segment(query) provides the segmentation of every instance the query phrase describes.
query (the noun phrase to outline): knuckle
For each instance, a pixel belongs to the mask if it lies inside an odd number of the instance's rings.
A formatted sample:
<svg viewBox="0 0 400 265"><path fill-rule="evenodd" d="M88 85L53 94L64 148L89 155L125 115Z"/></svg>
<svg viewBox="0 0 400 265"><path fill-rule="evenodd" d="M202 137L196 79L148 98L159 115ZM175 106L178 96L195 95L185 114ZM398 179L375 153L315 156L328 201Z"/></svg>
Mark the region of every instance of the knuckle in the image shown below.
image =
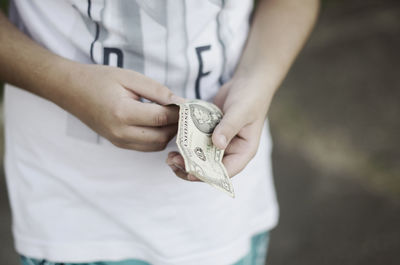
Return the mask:
<svg viewBox="0 0 400 265"><path fill-rule="evenodd" d="M159 84L156 84L155 89L155 94L156 92L159 96L160 95L167 100L169 100L172 96L173 95L172 91L165 86L161 84L157 83Z"/></svg>
<svg viewBox="0 0 400 265"><path fill-rule="evenodd" d="M113 108L112 113L113 117L118 121L121 123L125 123L126 119L126 117L125 113L120 105L119 104Z"/></svg>
<svg viewBox="0 0 400 265"><path fill-rule="evenodd" d="M125 143L124 143L121 141L116 140L112 140L111 143L117 147L122 148L124 148L125 150L126 146Z"/></svg>
<svg viewBox="0 0 400 265"><path fill-rule="evenodd" d="M164 149L166 148L168 143L166 142L158 142L156 146L156 149L160 151L162 150L166 150Z"/></svg>
<svg viewBox="0 0 400 265"><path fill-rule="evenodd" d="M166 98L167 100L171 100L174 94L173 93L171 90L167 89L166 94Z"/></svg>
<svg viewBox="0 0 400 265"><path fill-rule="evenodd" d="M160 138L160 142L164 144L168 144L168 143L170 139L170 137L168 133L165 133L161 134Z"/></svg>
<svg viewBox="0 0 400 265"><path fill-rule="evenodd" d="M238 129L236 127L238 126L231 121L227 121L229 122L226 122L222 125L224 126L226 131L230 132L234 132Z"/></svg>
<svg viewBox="0 0 400 265"><path fill-rule="evenodd" d="M110 139L112 142L121 143L121 144L124 143L124 138L123 134L119 128L111 128L109 134L111 139Z"/></svg>
<svg viewBox="0 0 400 265"><path fill-rule="evenodd" d="M154 145L157 150L163 150L167 147L169 140L168 136L164 135L162 135L155 143L154 141Z"/></svg>
<svg viewBox="0 0 400 265"><path fill-rule="evenodd" d="M219 132L228 136L237 134L236 133L236 125L229 121L226 121L222 120L216 128Z"/></svg>
<svg viewBox="0 0 400 265"><path fill-rule="evenodd" d="M155 126L163 126L167 124L168 124L168 116L166 112L161 111L161 112L156 113L154 116L154 122Z"/></svg>

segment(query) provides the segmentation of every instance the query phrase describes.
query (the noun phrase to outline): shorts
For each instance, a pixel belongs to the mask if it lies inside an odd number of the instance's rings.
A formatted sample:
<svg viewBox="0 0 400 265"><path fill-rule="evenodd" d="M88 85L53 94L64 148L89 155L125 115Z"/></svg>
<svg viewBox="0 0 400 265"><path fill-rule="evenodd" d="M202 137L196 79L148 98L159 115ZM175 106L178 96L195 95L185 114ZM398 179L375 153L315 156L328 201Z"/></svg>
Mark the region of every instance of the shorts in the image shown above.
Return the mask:
<svg viewBox="0 0 400 265"><path fill-rule="evenodd" d="M232 265L264 265L266 260L268 244L269 242L269 232L263 232L252 237L251 242L251 246L250 250L247 255ZM157 265L155 264L151 264L147 262L139 260L133 259L126 260L122 261L102 261L86 263L65 263L59 262L55 263L44 260L39 260L21 256L21 264L24 265Z"/></svg>

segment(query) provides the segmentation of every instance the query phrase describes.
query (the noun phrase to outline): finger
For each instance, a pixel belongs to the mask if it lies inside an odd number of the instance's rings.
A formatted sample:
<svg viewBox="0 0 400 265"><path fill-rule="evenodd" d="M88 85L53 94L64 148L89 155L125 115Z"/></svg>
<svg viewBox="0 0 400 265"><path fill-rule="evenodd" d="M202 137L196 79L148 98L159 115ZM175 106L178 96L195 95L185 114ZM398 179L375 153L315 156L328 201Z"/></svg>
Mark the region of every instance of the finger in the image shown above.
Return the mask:
<svg viewBox="0 0 400 265"><path fill-rule="evenodd" d="M125 105L125 109L119 112L123 112L120 114L122 122L129 125L138 126L164 126L178 123L179 115L179 110L178 106L172 106L174 105L166 106L162 106L158 104L152 103L144 103L137 101L132 101Z"/></svg>
<svg viewBox="0 0 400 265"><path fill-rule="evenodd" d="M139 73L134 71L124 69L121 73L120 80L123 86L129 89L143 97L159 104L164 105L172 104L176 103L177 104L182 103L186 100L174 94L170 89L154 80Z"/></svg>
<svg viewBox="0 0 400 265"><path fill-rule="evenodd" d="M233 177L242 171L251 159L253 156L251 153L247 152L245 153L237 153L229 154L224 157L222 161L226 169L229 176Z"/></svg>
<svg viewBox="0 0 400 265"><path fill-rule="evenodd" d="M183 157L177 152L170 152L167 159L167 163L178 177L188 181L200 181L198 178L191 174L187 173L185 167Z"/></svg>
<svg viewBox="0 0 400 265"><path fill-rule="evenodd" d="M188 174L183 170L176 165L169 165L171 169L172 169L175 174L175 175L184 180L187 180L188 182L188 177L187 179Z"/></svg>
<svg viewBox="0 0 400 265"><path fill-rule="evenodd" d="M144 151L159 151L165 149L169 141L176 135L177 129L177 125L168 125L170 126L158 127L148 127L128 126L117 133L112 137L113 143L120 147L124 148L137 150Z"/></svg>
<svg viewBox="0 0 400 265"><path fill-rule="evenodd" d="M236 136L239 132L245 125L245 117L238 109L233 109L226 112L220 122L216 127L213 133L212 138L213 143L220 149L225 149L230 142L234 136Z"/></svg>
<svg viewBox="0 0 400 265"><path fill-rule="evenodd" d="M233 138L227 147L224 154L223 162L227 170L230 177L232 177L240 172L250 161L255 155L258 149L258 145L263 122L260 122L261 125L255 124L248 125L241 129L240 134Z"/></svg>
<svg viewBox="0 0 400 265"><path fill-rule="evenodd" d="M125 149L133 150L143 152L155 152L163 150L158 146L153 145L149 145L133 143L127 143L113 142L114 145L120 148Z"/></svg>
<svg viewBox="0 0 400 265"><path fill-rule="evenodd" d="M185 166L183 157L177 152L170 152L168 155L167 161L166 161L168 165L176 165L185 170Z"/></svg>
<svg viewBox="0 0 400 265"><path fill-rule="evenodd" d="M249 144L248 141L247 141L239 136L235 136L231 141L225 150L224 154L226 155L231 154L239 153L245 151L243 150L247 150Z"/></svg>

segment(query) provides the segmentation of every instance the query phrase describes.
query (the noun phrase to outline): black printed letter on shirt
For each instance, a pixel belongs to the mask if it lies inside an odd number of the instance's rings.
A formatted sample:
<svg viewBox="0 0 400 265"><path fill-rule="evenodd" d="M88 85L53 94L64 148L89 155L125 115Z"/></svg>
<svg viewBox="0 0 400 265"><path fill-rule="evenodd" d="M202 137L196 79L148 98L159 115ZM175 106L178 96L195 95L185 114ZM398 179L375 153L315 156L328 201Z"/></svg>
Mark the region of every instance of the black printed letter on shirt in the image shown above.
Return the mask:
<svg viewBox="0 0 400 265"><path fill-rule="evenodd" d="M123 67L123 51L117 48L112 48L104 47L103 60L103 64L106 65L110 65L110 58L111 54L114 54L116 56L117 60L117 65L112 65L121 68Z"/></svg>
<svg viewBox="0 0 400 265"><path fill-rule="evenodd" d="M205 46L201 46L196 48L197 60L198 58L199 66L198 75L195 84L195 95L197 99L201 99L200 90L200 82L201 78L210 74L210 71L207 72L203 72L203 60L201 54L203 52L211 49L211 45L207 45Z"/></svg>

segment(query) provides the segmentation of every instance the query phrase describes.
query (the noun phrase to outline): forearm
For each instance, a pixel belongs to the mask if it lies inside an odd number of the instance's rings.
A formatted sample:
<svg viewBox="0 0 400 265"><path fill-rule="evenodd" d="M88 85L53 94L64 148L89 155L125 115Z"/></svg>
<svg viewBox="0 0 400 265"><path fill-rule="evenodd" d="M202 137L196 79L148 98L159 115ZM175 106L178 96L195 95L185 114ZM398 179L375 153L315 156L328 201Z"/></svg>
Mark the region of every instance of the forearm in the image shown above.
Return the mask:
<svg viewBox="0 0 400 265"><path fill-rule="evenodd" d="M73 67L74 63L55 54L42 47L18 30L15 26L10 23L4 14L0 10L0 80L4 81L31 92L61 105L63 94L62 84L68 81L68 71Z"/></svg>
<svg viewBox="0 0 400 265"><path fill-rule="evenodd" d="M235 77L243 77L250 78L255 84L252 88L260 100L266 101L270 101L275 91L283 80L295 58L304 44L315 22L317 16L319 5L319 0L307 0L303 1L293 0L260 0L254 16L249 37L245 48L235 73Z"/></svg>

